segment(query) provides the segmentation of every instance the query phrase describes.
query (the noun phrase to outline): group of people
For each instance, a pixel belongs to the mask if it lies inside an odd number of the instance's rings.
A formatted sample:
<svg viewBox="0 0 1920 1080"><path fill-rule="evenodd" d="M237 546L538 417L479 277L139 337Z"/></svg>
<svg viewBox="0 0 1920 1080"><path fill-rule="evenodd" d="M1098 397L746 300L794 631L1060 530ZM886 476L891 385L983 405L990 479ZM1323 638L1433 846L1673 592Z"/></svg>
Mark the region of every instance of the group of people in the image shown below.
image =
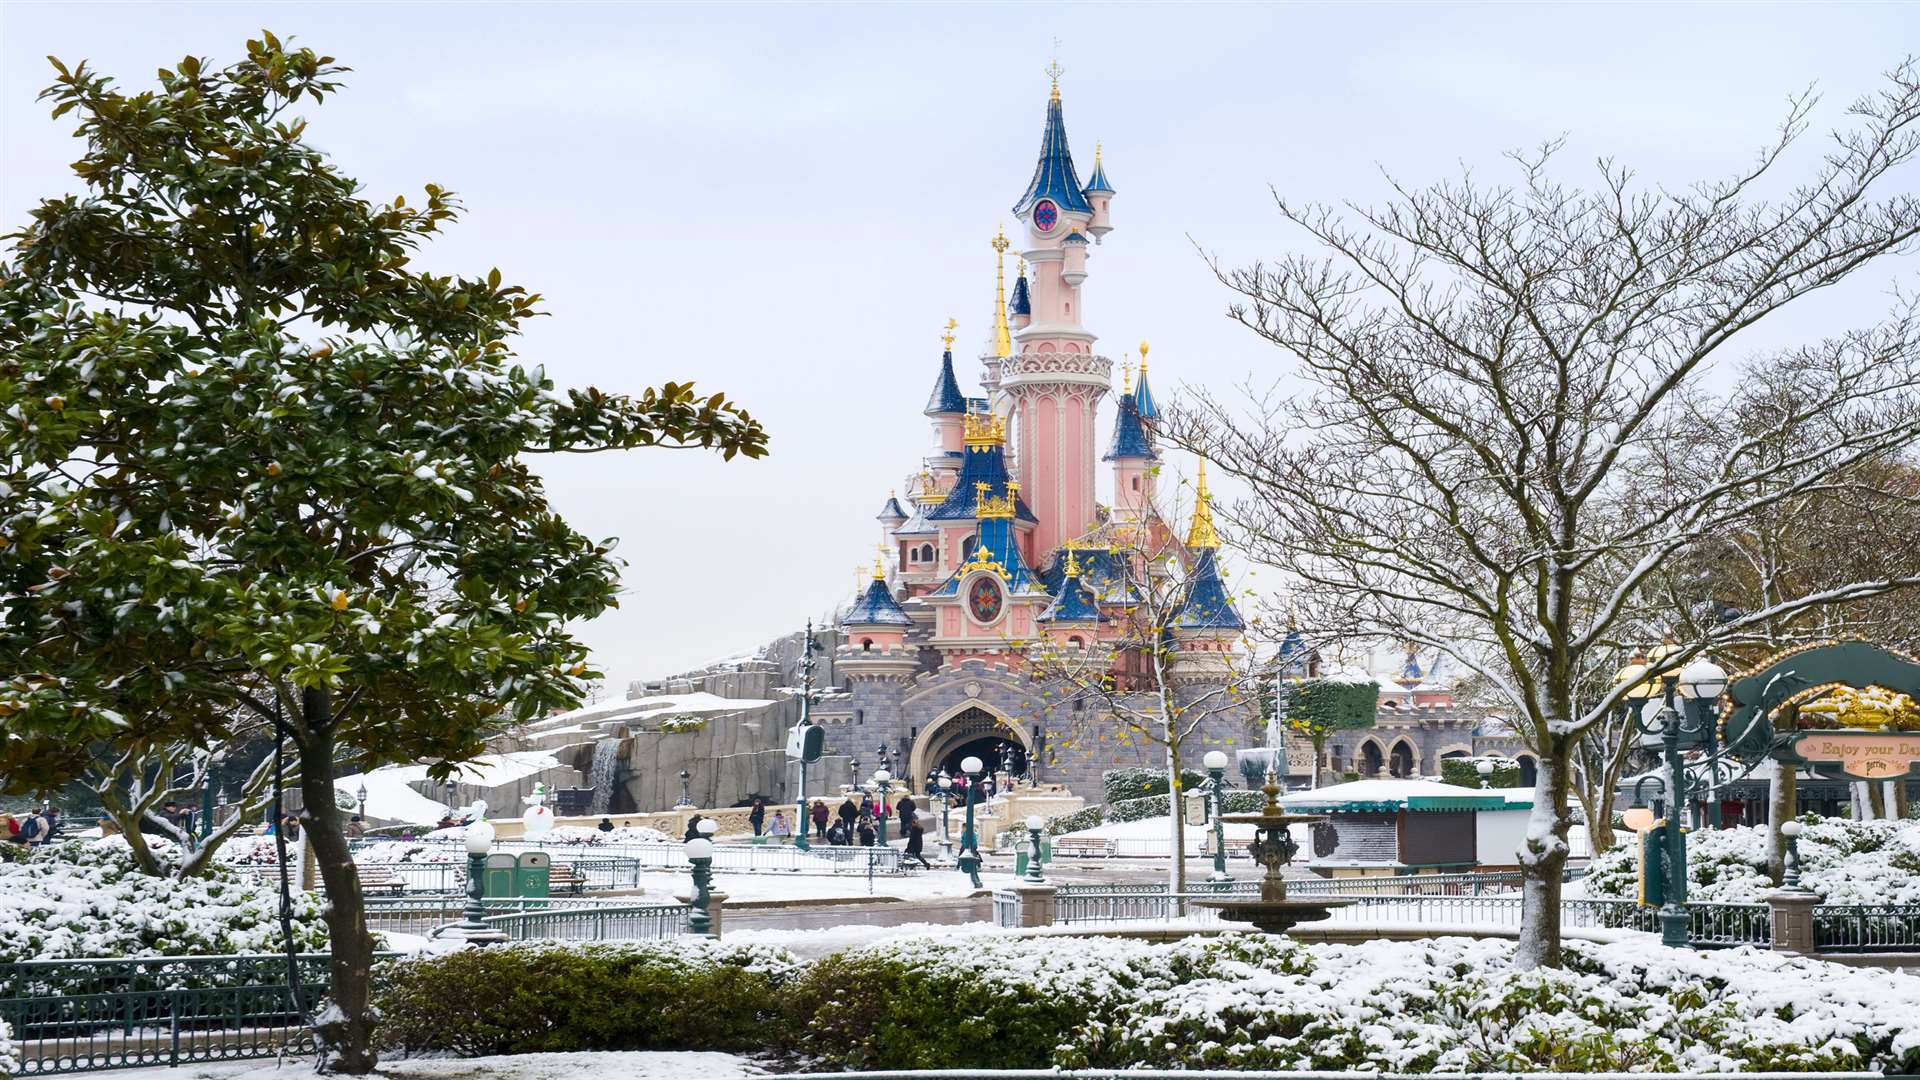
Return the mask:
<svg viewBox="0 0 1920 1080"><path fill-rule="evenodd" d="M29 848L52 842L59 823L58 811L49 805L37 811L29 811L23 815L5 814L8 841Z"/></svg>
<svg viewBox="0 0 1920 1080"><path fill-rule="evenodd" d="M887 819L897 817L902 835L906 838L905 853L921 862L923 867L931 867L923 855L924 826L919 819L916 805L910 795L903 795L896 804L888 805L884 799L877 802L869 793L859 793L858 803L851 793L834 812L822 800L811 800L808 811L815 837L820 842L838 846L874 846L878 841L880 823Z"/></svg>

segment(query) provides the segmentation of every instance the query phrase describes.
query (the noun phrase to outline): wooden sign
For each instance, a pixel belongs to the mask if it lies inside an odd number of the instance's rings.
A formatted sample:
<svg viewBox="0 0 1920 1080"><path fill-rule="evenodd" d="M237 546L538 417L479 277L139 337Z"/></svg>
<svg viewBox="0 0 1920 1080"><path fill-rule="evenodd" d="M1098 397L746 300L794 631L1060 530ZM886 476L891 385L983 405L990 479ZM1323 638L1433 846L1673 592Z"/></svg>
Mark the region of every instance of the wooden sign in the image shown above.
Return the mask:
<svg viewBox="0 0 1920 1080"><path fill-rule="evenodd" d="M1823 771L1836 771L1860 780L1890 780L1915 775L1920 761L1920 732L1867 732L1854 730L1816 731L1797 732L1793 737L1791 751L1793 755Z"/></svg>

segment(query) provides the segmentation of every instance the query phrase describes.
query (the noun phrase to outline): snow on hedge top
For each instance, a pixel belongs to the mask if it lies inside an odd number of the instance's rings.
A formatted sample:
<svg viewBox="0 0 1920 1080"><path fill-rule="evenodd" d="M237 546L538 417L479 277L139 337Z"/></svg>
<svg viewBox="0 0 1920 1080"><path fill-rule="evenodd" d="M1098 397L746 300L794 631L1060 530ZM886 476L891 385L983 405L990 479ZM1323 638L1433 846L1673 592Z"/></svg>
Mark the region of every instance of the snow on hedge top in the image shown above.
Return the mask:
<svg viewBox="0 0 1920 1080"><path fill-rule="evenodd" d="M1798 847L1802 863L1801 886L1820 894L1828 904L1920 904L1920 820L1888 821L1857 821L1806 816ZM1767 875L1767 829L1760 825L1718 830L1701 830L1688 833L1689 901L1759 904L1773 887ZM1585 882L1589 896L1632 897L1637 889L1634 845L1628 844L1594 856Z"/></svg>
<svg viewBox="0 0 1920 1080"><path fill-rule="evenodd" d="M1469 800L1499 794L1421 779L1365 779L1282 796L1277 801L1284 807L1315 806L1336 806L1340 804L1398 804L1404 807L1409 799L1449 798Z"/></svg>
<svg viewBox="0 0 1920 1080"><path fill-rule="evenodd" d="M74 841L37 848L25 863L0 863L0 963L30 959L273 952L280 948L277 895L270 889L244 880L226 867L216 867L208 877L184 880L147 876L138 871L122 837L87 842ZM317 895L296 893L293 902L295 933L304 949L324 949L326 937Z"/></svg>

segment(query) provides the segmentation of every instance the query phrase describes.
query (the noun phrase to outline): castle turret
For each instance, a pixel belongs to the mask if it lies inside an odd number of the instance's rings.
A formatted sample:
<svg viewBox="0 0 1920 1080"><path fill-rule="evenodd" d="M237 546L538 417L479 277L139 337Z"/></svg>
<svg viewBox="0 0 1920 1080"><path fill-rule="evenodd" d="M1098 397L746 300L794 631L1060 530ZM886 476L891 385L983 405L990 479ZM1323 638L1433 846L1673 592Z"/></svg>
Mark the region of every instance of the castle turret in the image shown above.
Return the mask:
<svg viewBox="0 0 1920 1080"><path fill-rule="evenodd" d="M1105 173L1102 160L1102 145L1097 142L1093 171L1083 193L1093 210L1093 216L1087 230L1098 243L1111 228L1109 213L1110 199L1115 192Z"/></svg>
<svg viewBox="0 0 1920 1080"><path fill-rule="evenodd" d="M1119 398L1119 411L1111 444L1103 459L1113 464L1114 488L1113 514L1116 520L1126 522L1144 521L1151 516L1154 496L1154 473L1157 457L1133 394L1129 387Z"/></svg>
<svg viewBox="0 0 1920 1080"><path fill-rule="evenodd" d="M1055 65L1039 157L1029 184L1013 210L1025 226L1031 275L1025 294L1016 281L1014 312L1025 306L1025 321L1014 315L1014 354L1000 365L995 409L1010 416L1018 480L1037 517L1031 551L1050 551L1085 532L1095 521L1094 477L1096 412L1111 383L1111 361L1092 352L1096 337L1081 324L1081 291L1087 276L1088 231L1096 214L1077 176L1068 143Z"/></svg>
<svg viewBox="0 0 1920 1080"><path fill-rule="evenodd" d="M887 582L885 558L883 554L875 559L871 581L840 622L846 643L836 651L836 670L847 677L907 679L918 669L917 650L907 647L906 634L914 628L914 621L899 604Z"/></svg>
<svg viewBox="0 0 1920 1080"><path fill-rule="evenodd" d="M1024 256L1019 259L1016 279L1008 309L1011 328L1016 331L1024 329L1031 323L1031 304Z"/></svg>
<svg viewBox="0 0 1920 1080"><path fill-rule="evenodd" d="M1157 404L1149 388L1147 359L1149 350L1149 343L1143 340L1138 344L1141 358L1138 373L1138 380L1132 393L1136 410L1146 425L1149 435L1155 434L1160 415Z"/></svg>
<svg viewBox="0 0 1920 1080"><path fill-rule="evenodd" d="M1048 636L1060 647L1078 649L1094 644L1101 624L1111 620L1101 612L1094 592L1082 579L1076 551L1069 547L1066 553L1063 580L1052 603L1036 619Z"/></svg>
<svg viewBox="0 0 1920 1080"><path fill-rule="evenodd" d="M963 453L963 426L968 407L967 400L960 390L956 379L951 351L956 321L949 318L943 337L943 353L940 367L924 413L932 422L934 446L925 463L943 488L959 470Z"/></svg>
<svg viewBox="0 0 1920 1080"><path fill-rule="evenodd" d="M1214 525L1210 493L1206 485L1203 459L1200 466L1194 511L1185 545L1197 556L1188 574L1183 603L1171 626L1177 648L1170 670L1174 680L1184 682L1221 680L1231 674L1231 653L1245 628L1219 571L1218 558L1221 541Z"/></svg>

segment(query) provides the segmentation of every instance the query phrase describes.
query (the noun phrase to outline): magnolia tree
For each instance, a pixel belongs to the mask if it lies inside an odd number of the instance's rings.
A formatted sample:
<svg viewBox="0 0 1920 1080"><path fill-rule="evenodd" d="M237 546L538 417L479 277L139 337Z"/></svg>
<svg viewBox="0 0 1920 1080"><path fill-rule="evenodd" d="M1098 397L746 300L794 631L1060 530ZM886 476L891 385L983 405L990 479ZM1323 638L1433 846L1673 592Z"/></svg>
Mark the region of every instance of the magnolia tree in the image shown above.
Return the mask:
<svg viewBox="0 0 1920 1080"><path fill-rule="evenodd" d="M530 456L652 446L711 448L729 457L764 453L763 429L725 398L671 383L637 396L557 390L540 369L515 363L510 344L539 299L492 273L436 275L409 266L414 250L458 215L453 197L430 184L421 203L372 201L303 138L307 125L291 111L335 92L338 65L266 34L225 69L191 57L160 73L157 89L127 94L84 66L59 71L45 98L78 121L84 194L42 201L0 272L0 399L7 453L0 485L0 573L6 580L0 650L10 677L0 687L0 773L7 790L46 789L89 768L88 746L219 745L236 735L236 716L277 731L298 766L304 828L329 899L332 999L315 1024L322 1071L364 1073L376 1066L368 992L373 948L333 789L337 760L459 762L502 725L578 702L594 674L567 626L614 605L618 565L606 544L579 535L549 507Z"/></svg>
<svg viewBox="0 0 1920 1080"><path fill-rule="evenodd" d="M1242 480L1250 494L1231 513L1253 555L1292 578L1305 623L1325 633L1386 633L1441 650L1486 681L1541 768L1534 817L1518 857L1525 879L1520 964L1560 963L1560 896L1576 747L1612 715L1626 688L1607 682L1624 636L1651 622L1651 585L1664 567L1769 507L1876 460L1920 435L1920 362L1913 308L1903 306L1884 322L1769 355L1733 361L1740 333L1801 297L1907 248L1920 228L1920 203L1896 189L1920 142L1920 85L1910 64L1892 73L1886 90L1858 102L1806 182L1788 189L1775 180L1811 107L1804 99L1750 169L1724 180L1685 187L1648 187L1606 160L1589 188L1556 179L1554 146L1520 156L1511 186L1487 186L1474 176L1424 187L1397 186L1387 204L1372 209L1278 205L1318 251L1219 274L1240 297L1233 316L1291 357L1286 382L1249 400L1191 399L1168 430ZM1893 571L1791 591L1685 641L1662 662L1664 672L1768 620L1884 592L1913 579ZM1768 398L1769 434L1742 434L1657 485L1645 482L1669 445L1719 416L1736 415ZM1774 432L1821 431L1792 455L1770 454Z"/></svg>
<svg viewBox="0 0 1920 1080"><path fill-rule="evenodd" d="M1158 522L1108 527L1110 546L1096 553L1071 552L1064 590L1079 587L1111 610L1108 638L1097 637L1092 626L1076 630L1054 625L1028 646L1028 673L1040 689L1041 712L1059 746L1085 748L1104 742L1127 748L1147 748L1161 755L1168 781L1169 836L1172 853L1184 852L1183 773L1194 768L1206 748L1229 748L1259 725L1256 685L1246 654L1227 648L1239 633L1192 625L1195 598L1205 587L1199 561L1216 557L1210 549L1191 552ZM1185 859L1176 855L1169 863L1169 888L1176 894L1186 889Z"/></svg>

